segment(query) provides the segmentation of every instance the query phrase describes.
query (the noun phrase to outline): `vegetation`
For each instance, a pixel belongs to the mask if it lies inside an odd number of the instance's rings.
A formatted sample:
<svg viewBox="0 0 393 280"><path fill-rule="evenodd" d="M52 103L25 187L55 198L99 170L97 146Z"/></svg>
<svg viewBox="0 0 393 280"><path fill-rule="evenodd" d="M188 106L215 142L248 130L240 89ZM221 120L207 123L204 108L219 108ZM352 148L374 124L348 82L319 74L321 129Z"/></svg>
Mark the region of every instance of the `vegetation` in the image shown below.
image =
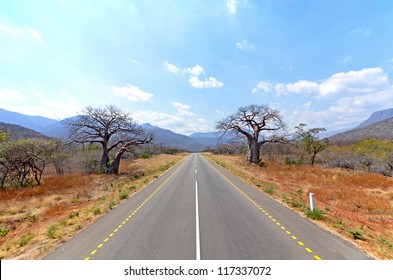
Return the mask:
<svg viewBox="0 0 393 280"><path fill-rule="evenodd" d="M308 130L304 130L306 124L302 123L295 127L297 129L296 134L297 140L300 146L303 150L302 161L305 155L310 158L311 165L314 165L316 155L326 149L329 143L327 139L319 140L317 136L320 132L326 131L326 128L312 128Z"/></svg>
<svg viewBox="0 0 393 280"><path fill-rule="evenodd" d="M102 174L103 173L119 174L120 161L124 153L133 151L137 147L152 141L152 135L145 135L144 131L140 128L132 118L130 113L111 105L102 108L86 107L78 117L66 119L63 123L70 129L70 137L73 142L83 144L91 144L96 143L102 146L102 154L100 164ZM110 159L110 151L115 151L113 159Z"/></svg>
<svg viewBox="0 0 393 280"><path fill-rule="evenodd" d="M286 147L277 146L269 147L270 151L285 152L280 158L279 154L273 161L269 161L266 152L263 166L249 165L244 162L242 154L235 155L206 153L206 155L222 166L240 177L251 185L255 185L262 191L296 211L340 235L347 239L352 241L378 259L393 259L393 225L392 221L393 205L393 178L378 174L361 171L338 168L327 168L320 164L316 165L285 165L282 160L287 152L291 152L293 157L302 156L296 145L286 145ZM314 193L317 209L312 212L309 208L309 192ZM337 147L329 147L324 152L317 163L321 163L327 153L331 153L331 149ZM267 187L274 184L274 188Z"/></svg>
<svg viewBox="0 0 393 280"><path fill-rule="evenodd" d="M43 174L40 186L25 188L8 188L0 191L0 259L38 259L45 255L50 249L67 240L81 229L86 227L103 215L110 211L123 202L125 198L131 196L145 186L144 182L146 178L156 178L187 155L186 153L172 155L166 154L154 155L147 159L141 159L138 155L136 159L122 161L121 166L123 172L116 176L68 172L58 177L53 165L47 165L46 170ZM78 159L81 149L74 156Z"/></svg>
<svg viewBox="0 0 393 280"><path fill-rule="evenodd" d="M0 188L13 187L23 187L36 185L40 185L44 170L49 160L55 152L57 146L56 141L36 138L32 138L28 139L23 139L15 141L3 141L0 152Z"/></svg>
<svg viewBox="0 0 393 280"><path fill-rule="evenodd" d="M265 105L260 106L256 105L248 105L250 106L238 108L238 112L217 123L217 129L224 131L224 133L232 131L245 137L247 141L247 156L246 161L249 163L260 164L260 154L261 146L267 143L280 142L285 142L286 139L283 133L285 130L285 125L283 122L279 112Z"/></svg>

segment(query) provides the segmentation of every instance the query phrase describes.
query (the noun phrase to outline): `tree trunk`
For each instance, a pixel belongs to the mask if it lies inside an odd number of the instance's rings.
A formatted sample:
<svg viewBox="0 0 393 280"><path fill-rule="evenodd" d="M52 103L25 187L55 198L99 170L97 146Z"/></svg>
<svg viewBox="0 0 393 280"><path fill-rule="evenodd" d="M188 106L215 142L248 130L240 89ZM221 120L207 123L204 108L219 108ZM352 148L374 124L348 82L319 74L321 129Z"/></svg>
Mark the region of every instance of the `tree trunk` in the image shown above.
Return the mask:
<svg viewBox="0 0 393 280"><path fill-rule="evenodd" d="M314 164L317 152L313 152L311 159L311 164L313 167Z"/></svg>
<svg viewBox="0 0 393 280"><path fill-rule="evenodd" d="M260 145L258 144L258 140L257 138L249 137L248 140L247 163L259 164L260 162Z"/></svg>
<svg viewBox="0 0 393 280"><path fill-rule="evenodd" d="M107 143L103 142L102 144L103 152L101 160L101 172L107 173L109 171L110 165L110 161L108 147Z"/></svg>
<svg viewBox="0 0 393 280"><path fill-rule="evenodd" d="M112 174L119 174L119 169L121 158L125 151L126 150L120 149L116 154L116 155L110 167L109 173Z"/></svg>

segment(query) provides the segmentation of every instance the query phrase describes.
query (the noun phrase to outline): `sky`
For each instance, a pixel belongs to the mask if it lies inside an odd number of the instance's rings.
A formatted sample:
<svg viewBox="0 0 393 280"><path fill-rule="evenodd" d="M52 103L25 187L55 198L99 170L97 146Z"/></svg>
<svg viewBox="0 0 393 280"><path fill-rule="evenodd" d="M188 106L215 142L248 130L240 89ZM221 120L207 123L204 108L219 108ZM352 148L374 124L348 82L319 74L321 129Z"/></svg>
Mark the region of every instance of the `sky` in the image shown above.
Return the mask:
<svg viewBox="0 0 393 280"><path fill-rule="evenodd" d="M0 108L29 115L40 115L58 120L78 114L86 106L114 105L132 113L132 117L140 123L147 123L188 135L192 133L214 131L217 122L236 112L238 108L252 104L267 105L279 111L289 130L303 122L309 127L324 127L329 131L353 127L366 119L372 112L393 107L393 0L360 1L356 0L172 0L12 0L0 2Z"/></svg>

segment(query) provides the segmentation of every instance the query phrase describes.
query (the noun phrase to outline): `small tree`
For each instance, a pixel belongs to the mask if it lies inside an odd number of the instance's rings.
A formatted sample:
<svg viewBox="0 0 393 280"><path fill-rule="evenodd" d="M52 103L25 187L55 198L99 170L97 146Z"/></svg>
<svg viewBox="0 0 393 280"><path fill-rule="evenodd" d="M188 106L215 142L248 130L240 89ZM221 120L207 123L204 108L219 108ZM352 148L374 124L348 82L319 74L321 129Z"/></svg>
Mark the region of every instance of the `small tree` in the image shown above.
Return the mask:
<svg viewBox="0 0 393 280"><path fill-rule="evenodd" d="M303 149L303 152L310 157L311 165L314 165L315 159L317 154L322 151L325 150L329 143L327 139L319 140L317 136L320 132L323 132L327 130L324 128L312 128L308 130L304 130L304 129L306 125L302 123L295 127L297 129L296 133L297 139Z"/></svg>
<svg viewBox="0 0 393 280"><path fill-rule="evenodd" d="M279 111L273 109L265 105L260 106L256 105L251 105L239 108L236 113L217 123L217 129L225 132L234 131L237 135L240 134L246 137L248 146L247 156L246 161L249 163L260 164L260 150L262 145L266 143L277 142L285 143L287 141L284 134L285 130L285 126L280 115Z"/></svg>
<svg viewBox="0 0 393 280"><path fill-rule="evenodd" d="M69 128L70 139L74 142L85 144L99 143L102 148L101 165L101 170L105 173L118 174L121 157L126 152L132 151L138 146L151 142L152 138L152 134L145 134L132 118L130 113L109 104L108 106L95 108L89 106L82 110L81 115L68 119L62 122ZM110 154L113 150L115 154L113 160L110 159Z"/></svg>
<svg viewBox="0 0 393 280"><path fill-rule="evenodd" d="M23 139L16 141L7 142L4 146L2 154L2 169L6 171L2 181L2 187L6 186L6 181L8 186L19 186L21 187L35 185L35 184L40 185L43 172L49 159L54 153L56 149L56 143L52 140L34 138L29 139Z"/></svg>

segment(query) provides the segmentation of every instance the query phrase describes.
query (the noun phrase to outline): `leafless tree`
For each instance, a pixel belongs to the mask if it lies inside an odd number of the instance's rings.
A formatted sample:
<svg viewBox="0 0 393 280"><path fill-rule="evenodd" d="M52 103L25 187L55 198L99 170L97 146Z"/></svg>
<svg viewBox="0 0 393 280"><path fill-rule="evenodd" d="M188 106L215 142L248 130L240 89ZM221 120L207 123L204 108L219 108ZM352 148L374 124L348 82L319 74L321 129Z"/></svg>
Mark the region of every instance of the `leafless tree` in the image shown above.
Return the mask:
<svg viewBox="0 0 393 280"><path fill-rule="evenodd" d="M259 105L250 105L248 106L239 108L235 114L231 115L217 124L217 128L225 133L233 131L238 135L240 134L246 137L248 146L247 157L246 161L249 163L260 164L260 149L262 145L266 143L277 142L283 143L287 141L286 136L285 124L283 122L279 111L273 109L265 105L257 106Z"/></svg>
<svg viewBox="0 0 393 280"><path fill-rule="evenodd" d="M130 113L112 105L95 108L89 106L83 109L79 116L62 121L69 128L69 137L73 142L82 143L96 143L100 144L102 148L101 165L102 172L114 174L118 174L121 157L126 152L130 152L138 146L151 142L153 138L151 134L145 134L143 130L137 124L132 118ZM114 151L114 156L111 162L110 155L111 151Z"/></svg>

